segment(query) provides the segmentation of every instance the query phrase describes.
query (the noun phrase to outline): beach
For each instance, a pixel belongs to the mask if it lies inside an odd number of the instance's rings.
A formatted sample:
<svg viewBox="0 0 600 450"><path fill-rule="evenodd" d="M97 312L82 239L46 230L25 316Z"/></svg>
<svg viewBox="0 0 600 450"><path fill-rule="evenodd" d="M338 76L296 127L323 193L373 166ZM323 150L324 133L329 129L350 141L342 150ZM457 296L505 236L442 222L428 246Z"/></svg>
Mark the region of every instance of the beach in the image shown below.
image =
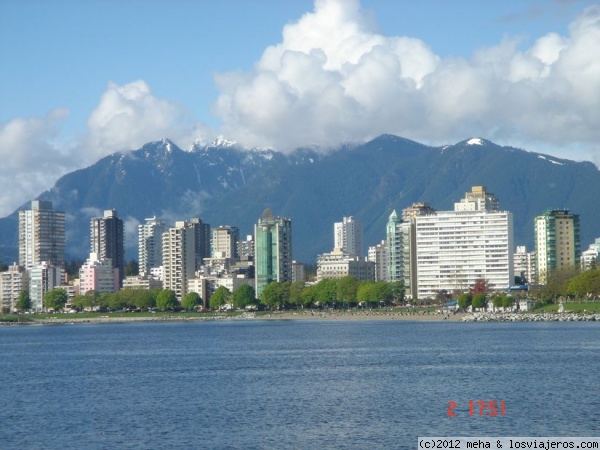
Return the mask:
<svg viewBox="0 0 600 450"><path fill-rule="evenodd" d="M67 314L44 318L35 318L35 316L28 316L24 321L0 322L0 325L46 325L69 324L90 324L113 323L181 321L245 320L353 320L357 321L374 320L427 321L460 321L465 317L464 313L451 314L429 313L423 311L413 312L400 312L393 310L316 310L301 310L277 311L261 313L247 312L237 315L228 314L200 315L182 313L147 315L137 315L133 313L128 316L118 315L120 316L103 315L92 317L79 317L75 314Z"/></svg>

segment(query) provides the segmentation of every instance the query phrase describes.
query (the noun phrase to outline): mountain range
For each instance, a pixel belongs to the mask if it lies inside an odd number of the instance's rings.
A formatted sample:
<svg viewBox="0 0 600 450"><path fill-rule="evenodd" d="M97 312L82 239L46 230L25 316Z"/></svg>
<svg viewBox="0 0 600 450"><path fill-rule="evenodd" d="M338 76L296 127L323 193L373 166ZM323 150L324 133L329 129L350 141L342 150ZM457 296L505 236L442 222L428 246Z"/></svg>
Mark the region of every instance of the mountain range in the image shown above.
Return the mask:
<svg viewBox="0 0 600 450"><path fill-rule="evenodd" d="M185 151L167 139L149 143L137 150L112 154L85 168L65 175L58 180L53 188L41 194L37 199L53 201L54 209L66 212L67 246L68 258L86 258L89 252L89 218L100 215L104 209L115 209L126 225L126 259L137 258L137 225L147 217L159 216L170 226L177 220L199 217L214 227L225 224L239 226L241 236L253 233L253 225L267 207L276 215L291 217L293 224L293 253L296 260L307 263L315 263L317 254L329 251L333 248L333 223L347 216L354 216L364 224L366 246L375 245L385 238L385 225L392 210L401 210L417 201L427 202L437 210L450 210L474 185L483 185L499 199L500 207L513 213L515 244L533 247L533 218L547 209L568 209L580 215L582 251L600 234L600 172L592 162L577 162L515 148L500 146L482 138L472 138L453 145L433 147L392 135L383 135L363 144L345 145L326 154L303 148L287 154L268 149L244 149L225 141L217 141L211 144L196 144ZM0 260L8 263L18 260L18 211L0 220ZM29 208L28 202L19 209Z"/></svg>

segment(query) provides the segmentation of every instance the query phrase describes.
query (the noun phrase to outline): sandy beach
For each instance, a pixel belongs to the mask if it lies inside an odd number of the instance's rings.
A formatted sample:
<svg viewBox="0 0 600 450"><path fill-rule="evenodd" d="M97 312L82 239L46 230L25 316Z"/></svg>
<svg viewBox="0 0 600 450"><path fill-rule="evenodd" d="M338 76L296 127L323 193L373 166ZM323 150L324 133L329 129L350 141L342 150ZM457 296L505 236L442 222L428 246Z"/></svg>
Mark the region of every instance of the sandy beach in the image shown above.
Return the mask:
<svg viewBox="0 0 600 450"><path fill-rule="evenodd" d="M19 322L0 322L0 325L46 325L69 324L90 324L113 323L144 322L184 321L245 320L351 320L355 321L378 320L425 321L459 321L466 315L461 313L455 314L442 314L417 312L413 313L392 311L374 311L370 310L360 311L332 311L312 310L294 311L276 311L259 314L250 312L237 315L216 314L209 316L186 315L185 313L168 315L146 316L137 316L133 314L127 317L106 315L89 318L81 318L74 315L68 315L39 319L29 316L27 321Z"/></svg>

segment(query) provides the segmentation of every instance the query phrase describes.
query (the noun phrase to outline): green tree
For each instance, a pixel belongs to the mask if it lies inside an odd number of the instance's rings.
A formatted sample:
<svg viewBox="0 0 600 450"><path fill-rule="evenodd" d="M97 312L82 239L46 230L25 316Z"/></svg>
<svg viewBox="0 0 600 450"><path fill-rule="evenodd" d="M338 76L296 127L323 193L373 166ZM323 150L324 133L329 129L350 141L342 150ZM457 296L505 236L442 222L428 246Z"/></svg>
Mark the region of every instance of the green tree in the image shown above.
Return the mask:
<svg viewBox="0 0 600 450"><path fill-rule="evenodd" d="M392 287L391 283L384 281L380 281L375 283L375 298L378 302L382 302L386 305L391 302L393 298L393 294Z"/></svg>
<svg viewBox="0 0 600 450"><path fill-rule="evenodd" d="M109 310L111 301L112 301L112 294L110 293L96 293L95 298L95 304L94 309L100 310L101 311L105 311Z"/></svg>
<svg viewBox="0 0 600 450"><path fill-rule="evenodd" d="M249 285L240 285L233 293L233 303L234 307L239 308L244 308L250 305L256 304L256 298L255 291L253 287Z"/></svg>
<svg viewBox="0 0 600 450"><path fill-rule="evenodd" d="M84 295L78 295L73 298L72 303L72 307L78 311L83 311L85 308L85 303L86 299Z"/></svg>
<svg viewBox="0 0 600 450"><path fill-rule="evenodd" d="M191 310L195 309L195 307L202 304L202 299L198 293L196 292L189 292L182 300L182 307L186 310Z"/></svg>
<svg viewBox="0 0 600 450"><path fill-rule="evenodd" d="M502 301L502 306L506 308L509 308L513 306L515 301L513 297L509 296L503 296Z"/></svg>
<svg viewBox="0 0 600 450"><path fill-rule="evenodd" d="M472 302L472 298L471 294L467 293L462 293L457 300L458 305L462 310L466 310L470 306Z"/></svg>
<svg viewBox="0 0 600 450"><path fill-rule="evenodd" d="M167 289L163 289L158 295L156 299L156 305L159 310L163 311L175 309L180 305L177 299L176 294L173 290Z"/></svg>
<svg viewBox="0 0 600 450"><path fill-rule="evenodd" d="M305 281L294 281L289 287L289 298L288 300L290 304L297 308L304 307L304 301L302 295L305 288Z"/></svg>
<svg viewBox="0 0 600 450"><path fill-rule="evenodd" d="M403 281L397 281L391 283L392 294L393 302L396 304L404 304L405 302L406 289Z"/></svg>
<svg viewBox="0 0 600 450"><path fill-rule="evenodd" d="M485 307L487 302L486 295L487 294L482 293L478 293L474 295L473 294L472 305L474 309L480 309Z"/></svg>
<svg viewBox="0 0 600 450"><path fill-rule="evenodd" d="M377 299L377 289L376 285L374 281L365 281L361 282L357 290L357 301L360 303L373 304Z"/></svg>
<svg viewBox="0 0 600 450"><path fill-rule="evenodd" d="M345 304L355 304L357 300L357 293L359 282L355 277L350 276L346 276L337 280L336 285L336 298L340 301Z"/></svg>
<svg viewBox="0 0 600 450"><path fill-rule="evenodd" d="M30 310L32 306L31 300L30 298L29 291L27 290L22 290L19 295L19 299L17 301L15 307L16 305L17 310L21 311L21 312Z"/></svg>
<svg viewBox="0 0 600 450"><path fill-rule="evenodd" d="M43 299L44 305L46 309L52 309L56 311L60 310L64 307L68 300L68 294L64 289L56 288L52 290L45 293Z"/></svg>
<svg viewBox="0 0 600 450"><path fill-rule="evenodd" d="M261 296L261 303L271 308L279 308L284 307L287 302L289 298L289 283L271 282L263 289Z"/></svg>
<svg viewBox="0 0 600 450"><path fill-rule="evenodd" d="M568 294L581 298L590 297L597 297L600 293L600 269L590 269L571 278L567 283L567 288L566 290Z"/></svg>
<svg viewBox="0 0 600 450"><path fill-rule="evenodd" d="M323 305L329 305L334 304L337 299L337 288L335 279L323 279L315 285L317 300L319 302Z"/></svg>
<svg viewBox="0 0 600 450"><path fill-rule="evenodd" d="M231 294L229 290L223 286L219 286L212 294L209 299L209 305L211 309L218 309L219 307L229 303Z"/></svg>
<svg viewBox="0 0 600 450"><path fill-rule="evenodd" d="M568 285L571 279L580 273L578 267L566 267L550 272L547 276L546 284L541 292L542 296L549 299L554 299L563 295L567 295L568 291Z"/></svg>
<svg viewBox="0 0 600 450"><path fill-rule="evenodd" d="M502 295L495 295L492 300L492 305L493 303L494 308L499 308L503 306L503 301L506 296Z"/></svg>
<svg viewBox="0 0 600 450"><path fill-rule="evenodd" d="M302 291L301 295L301 299L303 307L314 305L318 302L316 291L316 285L310 285L305 287Z"/></svg>
<svg viewBox="0 0 600 450"><path fill-rule="evenodd" d="M136 289L138 290L134 290L134 295L132 300L135 307L141 310L147 310L156 306L156 297L158 294L148 290L140 289Z"/></svg>

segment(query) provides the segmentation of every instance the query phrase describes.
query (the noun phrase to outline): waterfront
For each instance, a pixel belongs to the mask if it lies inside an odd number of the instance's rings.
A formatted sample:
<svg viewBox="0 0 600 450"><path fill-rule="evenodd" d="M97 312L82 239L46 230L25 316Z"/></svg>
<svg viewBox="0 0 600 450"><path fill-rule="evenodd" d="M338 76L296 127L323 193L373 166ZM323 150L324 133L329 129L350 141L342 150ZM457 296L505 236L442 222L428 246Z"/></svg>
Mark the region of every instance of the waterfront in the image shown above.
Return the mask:
<svg viewBox="0 0 600 450"><path fill-rule="evenodd" d="M318 321L229 321L67 325L55 327L0 327L0 371L3 375L3 403L0 412L0 443L7 448L413 448L418 435L464 435L595 436L600 432L596 413L600 404L596 378L600 368L600 323L482 323L324 320ZM468 400L497 400L506 402L506 415L493 417L469 416ZM447 417L448 401L457 401L456 417Z"/></svg>

